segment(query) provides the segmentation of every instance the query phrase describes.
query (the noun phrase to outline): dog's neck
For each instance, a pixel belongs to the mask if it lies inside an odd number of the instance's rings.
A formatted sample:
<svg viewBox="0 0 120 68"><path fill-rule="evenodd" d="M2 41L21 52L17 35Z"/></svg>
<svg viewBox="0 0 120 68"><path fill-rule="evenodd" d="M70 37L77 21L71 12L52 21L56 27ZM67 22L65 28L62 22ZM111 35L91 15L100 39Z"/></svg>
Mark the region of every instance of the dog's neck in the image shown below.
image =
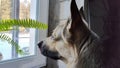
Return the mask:
<svg viewBox="0 0 120 68"><path fill-rule="evenodd" d="M74 51L72 52L74 52L72 56L72 57L69 58L66 64L67 64L67 68L81 68L77 66L80 66L79 61L80 61L79 58L79 53L80 49L79 51L80 46L78 46L78 44L74 44L73 47L74 45L73 49L74 47ZM84 39L85 41L88 36L86 36L83 40L83 41L80 42L82 43L83 42L84 43ZM85 45L83 44L79 44L80 45Z"/></svg>
<svg viewBox="0 0 120 68"><path fill-rule="evenodd" d="M70 57L67 64L67 68L82 68L81 58L83 54L80 53L84 53L84 49L85 47L89 46L90 43L92 42L90 40L94 40L94 39L97 39L97 36L96 35L95 36L93 34L90 34L90 35L84 37L84 39L82 39L83 41L82 40L80 44L76 44L74 48L74 51L75 51L74 54L71 58ZM84 41L87 41L87 42L84 42ZM78 45L80 45L78 46ZM81 48L80 47L81 47ZM79 48L80 48L80 49Z"/></svg>
<svg viewBox="0 0 120 68"><path fill-rule="evenodd" d="M79 68L77 67L78 61L78 56L76 56L74 55L73 57L69 58L67 65L67 68Z"/></svg>

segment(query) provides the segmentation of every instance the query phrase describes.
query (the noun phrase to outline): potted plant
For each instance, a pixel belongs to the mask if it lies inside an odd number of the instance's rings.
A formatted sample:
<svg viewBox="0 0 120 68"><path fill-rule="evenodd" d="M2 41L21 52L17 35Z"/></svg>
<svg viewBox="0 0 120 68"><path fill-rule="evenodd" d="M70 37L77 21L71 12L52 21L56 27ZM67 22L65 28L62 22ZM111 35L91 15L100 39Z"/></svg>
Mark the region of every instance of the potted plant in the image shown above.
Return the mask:
<svg viewBox="0 0 120 68"><path fill-rule="evenodd" d="M22 19L24 20L11 19L7 20L9 19L5 20L0 20L0 32L12 30L18 30L11 27L14 27L12 26L21 27L29 28L42 29L47 29L48 28L47 24L42 23L38 21L30 19ZM10 37L3 33L0 33L0 40L2 40L6 41L12 45L15 46L17 53L22 54L23 54L23 52L20 48L18 44L14 41L12 41L14 40L10 38Z"/></svg>

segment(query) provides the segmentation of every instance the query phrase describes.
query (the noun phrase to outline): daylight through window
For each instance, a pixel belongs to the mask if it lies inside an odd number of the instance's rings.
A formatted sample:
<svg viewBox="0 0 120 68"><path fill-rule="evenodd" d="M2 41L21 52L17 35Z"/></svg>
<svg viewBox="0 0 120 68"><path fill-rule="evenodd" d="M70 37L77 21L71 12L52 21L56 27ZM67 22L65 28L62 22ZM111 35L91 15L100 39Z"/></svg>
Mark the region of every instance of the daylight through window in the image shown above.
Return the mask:
<svg viewBox="0 0 120 68"><path fill-rule="evenodd" d="M3 56L3 59L1 60L7 60L16 58L28 56L36 54L35 53L35 31L32 31L34 30L28 28L20 27L19 27L14 26L10 28L17 28L20 30L16 30L6 31L0 32L0 34L4 33L5 34L12 38L13 40L19 44L21 49L23 50L24 54L25 55L21 55L16 52L15 47L10 44L6 41L0 39L0 51ZM33 9L31 7L31 0L0 0L0 20L3 19L26 19L30 18L30 13L31 11L29 10Z"/></svg>

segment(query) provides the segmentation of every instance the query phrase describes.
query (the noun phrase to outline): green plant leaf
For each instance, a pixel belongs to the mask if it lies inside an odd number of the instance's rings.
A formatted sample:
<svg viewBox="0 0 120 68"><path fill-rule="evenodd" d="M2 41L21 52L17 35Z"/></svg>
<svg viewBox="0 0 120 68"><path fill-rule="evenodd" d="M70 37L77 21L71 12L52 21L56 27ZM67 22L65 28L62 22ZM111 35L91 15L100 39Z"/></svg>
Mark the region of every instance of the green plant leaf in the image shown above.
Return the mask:
<svg viewBox="0 0 120 68"><path fill-rule="evenodd" d="M6 19L4 20L0 20L0 31L5 31L12 30L13 25L14 26L18 26L21 27L30 28L43 29L47 29L48 28L47 24L45 24L41 22L35 21L37 20L27 19L18 20L20 19L16 20L18 19Z"/></svg>
<svg viewBox="0 0 120 68"><path fill-rule="evenodd" d="M15 46L17 53L21 54L21 55L25 53L20 49L20 48L18 44L12 40L9 36L2 33L0 35L0 39L6 41L12 45Z"/></svg>
<svg viewBox="0 0 120 68"><path fill-rule="evenodd" d="M42 29L47 29L48 27L48 25L38 21L30 19L23 19L21 20L17 19L19 20L15 19L7 19L3 20L0 20L0 32L5 31L13 30L17 30L18 29L14 29L13 26L23 27L28 28ZM3 40L7 41L9 43L14 46L15 46L17 53L21 54L22 56L24 54L22 50L20 49L19 45L15 42L8 36L2 33L0 35L0 39Z"/></svg>

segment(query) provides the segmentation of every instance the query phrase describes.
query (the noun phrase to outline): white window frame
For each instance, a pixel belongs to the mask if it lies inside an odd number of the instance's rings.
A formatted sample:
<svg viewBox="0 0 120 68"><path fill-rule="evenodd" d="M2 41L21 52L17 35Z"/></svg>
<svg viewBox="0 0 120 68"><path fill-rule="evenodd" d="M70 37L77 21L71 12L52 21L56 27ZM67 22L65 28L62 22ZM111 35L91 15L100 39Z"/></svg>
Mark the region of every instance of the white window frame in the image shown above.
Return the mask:
<svg viewBox="0 0 120 68"><path fill-rule="evenodd" d="M0 67L3 68L38 68L46 65L46 58L45 57L41 55L40 51L37 47L36 50L36 55L26 57L22 58L14 59L15 60L4 61L0 62ZM32 0L32 4L34 5L30 6L35 9L33 10L31 10L31 18L39 21L44 22L47 24L48 22L48 18L49 4L49 0ZM37 46L37 43L47 36L47 30L42 30L38 31L34 30L34 31L38 33L34 36L36 36L36 42L35 42ZM38 16L35 16L36 15Z"/></svg>

